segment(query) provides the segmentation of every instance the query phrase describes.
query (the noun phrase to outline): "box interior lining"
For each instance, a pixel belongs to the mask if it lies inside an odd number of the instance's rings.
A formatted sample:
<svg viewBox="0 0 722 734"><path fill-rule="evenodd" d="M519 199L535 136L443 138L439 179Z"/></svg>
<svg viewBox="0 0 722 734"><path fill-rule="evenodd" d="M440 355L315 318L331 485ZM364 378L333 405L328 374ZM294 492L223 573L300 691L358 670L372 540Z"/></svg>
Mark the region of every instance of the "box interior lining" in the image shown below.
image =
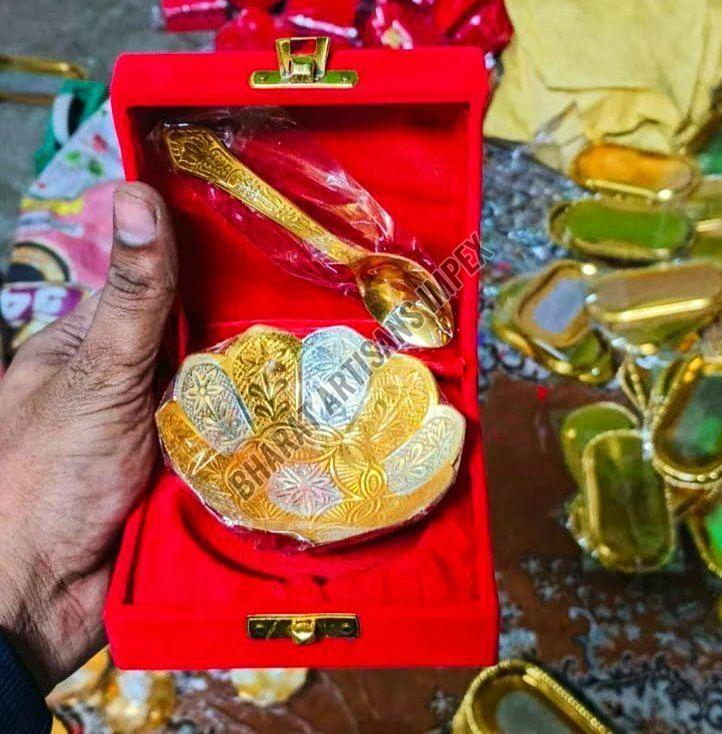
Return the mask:
<svg viewBox="0 0 722 734"><path fill-rule="evenodd" d="M478 559L488 546L476 542L479 493L470 490L483 484L478 430L469 430L458 480L428 517L389 534L346 546L299 552L272 535L231 530L215 520L181 481L166 470L148 499L125 601L132 604L196 607L212 604L278 609L297 604L330 603L354 610L377 604L446 604L477 599L488 584ZM154 159L145 136L158 120L180 111L153 107L130 110L140 161L139 178L159 188L171 206L180 248L180 297L188 330L187 348L194 352L237 334L255 322L286 328L301 336L320 326L346 324L369 336L374 327L359 300L284 273L220 215L188 198L182 180L168 173ZM437 263L468 237L469 108L465 103L290 108L291 114L387 209L401 226L417 236ZM475 380L475 371L464 365L462 341L471 335L458 335L446 348L420 354L436 375L446 399L475 421L478 407L465 404L469 380Z"/></svg>

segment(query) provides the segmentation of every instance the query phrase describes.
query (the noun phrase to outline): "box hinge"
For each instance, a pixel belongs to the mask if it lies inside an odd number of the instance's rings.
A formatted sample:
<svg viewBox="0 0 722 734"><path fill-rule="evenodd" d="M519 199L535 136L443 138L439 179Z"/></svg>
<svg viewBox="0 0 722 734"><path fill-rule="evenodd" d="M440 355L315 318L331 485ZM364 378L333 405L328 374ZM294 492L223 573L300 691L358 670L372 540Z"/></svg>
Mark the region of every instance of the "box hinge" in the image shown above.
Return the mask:
<svg viewBox="0 0 722 734"><path fill-rule="evenodd" d="M357 615L349 614L300 614L298 615L250 615L247 620L247 631L250 638L255 639L289 639L299 645L306 645L318 641L324 637L353 639L358 637L360 633L359 621Z"/></svg>
<svg viewBox="0 0 722 734"><path fill-rule="evenodd" d="M315 37L299 37L276 39L276 47L279 70L262 70L253 72L250 79L250 85L254 88L286 88L290 87L317 88L352 88L358 83L358 73L354 70L326 70L330 47L330 38L325 35Z"/></svg>

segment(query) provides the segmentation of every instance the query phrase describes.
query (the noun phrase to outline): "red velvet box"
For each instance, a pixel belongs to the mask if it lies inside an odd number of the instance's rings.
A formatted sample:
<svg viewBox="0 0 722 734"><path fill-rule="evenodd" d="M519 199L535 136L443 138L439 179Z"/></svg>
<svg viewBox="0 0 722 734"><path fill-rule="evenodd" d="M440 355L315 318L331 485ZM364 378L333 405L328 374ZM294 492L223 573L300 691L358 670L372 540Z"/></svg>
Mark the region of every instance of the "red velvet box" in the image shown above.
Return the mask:
<svg viewBox="0 0 722 734"><path fill-rule="evenodd" d="M291 552L259 545L253 535L236 533L215 520L176 476L160 468L156 484L127 522L110 590L105 617L113 655L120 667L176 669L243 667L382 667L488 665L496 660L498 610L490 548L477 393L477 277L462 273L463 285L455 303L457 335L444 349L417 353L434 371L446 398L467 416L467 438L457 481L434 511L413 525L360 544L312 552ZM253 89L248 83L252 71L277 67L273 52L205 54L143 54L122 56L116 64L111 96L127 177L162 186L173 212L180 248L180 297L189 329L178 342L193 352L259 323L280 326L301 335L321 326L345 323L368 335L374 326L359 300L287 275L213 211L189 206L152 164L145 139L148 132L171 108L283 105L409 231L416 235L438 263L479 228L481 189L481 129L488 84L481 51L470 48L426 48L405 52L386 50L341 51L331 56L330 69L357 69L359 84L351 89L315 88ZM310 645L296 645L289 639L255 640L246 632L249 614L355 614L361 630L357 639L323 638Z"/></svg>

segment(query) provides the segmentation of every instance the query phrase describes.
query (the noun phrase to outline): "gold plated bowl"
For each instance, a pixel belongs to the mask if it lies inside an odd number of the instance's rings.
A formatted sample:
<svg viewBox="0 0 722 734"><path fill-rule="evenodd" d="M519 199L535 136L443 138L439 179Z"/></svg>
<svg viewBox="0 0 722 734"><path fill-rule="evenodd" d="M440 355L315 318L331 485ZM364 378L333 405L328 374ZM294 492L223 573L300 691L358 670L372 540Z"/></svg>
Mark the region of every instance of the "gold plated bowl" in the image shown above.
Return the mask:
<svg viewBox="0 0 722 734"><path fill-rule="evenodd" d="M453 407L441 404L436 380L423 362L408 355L394 354L385 359L372 343L348 327L323 328L301 339L289 333L264 326L254 326L216 351L192 355L185 360L175 380L171 396L155 414L160 438L171 467L226 525L289 535L314 545L337 542L411 522L435 504L454 481L464 438L464 417Z"/></svg>

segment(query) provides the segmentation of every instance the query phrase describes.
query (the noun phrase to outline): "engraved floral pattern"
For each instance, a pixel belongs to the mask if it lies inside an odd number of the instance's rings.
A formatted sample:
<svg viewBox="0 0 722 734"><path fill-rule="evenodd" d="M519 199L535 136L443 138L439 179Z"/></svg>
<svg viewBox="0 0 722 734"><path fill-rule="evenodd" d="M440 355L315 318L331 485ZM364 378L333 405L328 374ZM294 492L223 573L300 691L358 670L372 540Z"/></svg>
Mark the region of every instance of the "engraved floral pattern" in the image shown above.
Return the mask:
<svg viewBox="0 0 722 734"><path fill-rule="evenodd" d="M203 437L211 446L224 455L232 453L251 432L250 420L246 408L238 397L228 376L213 359L200 356L187 360L179 376L176 392L184 411Z"/></svg>
<svg viewBox="0 0 722 734"><path fill-rule="evenodd" d="M335 486L330 476L323 471L317 464L289 464L278 470L271 478L268 485L268 495L271 500L287 511L310 518L328 510L338 504L343 496Z"/></svg>
<svg viewBox="0 0 722 734"><path fill-rule="evenodd" d="M463 420L457 412L449 409L445 406L435 406L429 413L425 422L413 437L390 455L384 463L388 487L391 492L400 495L409 494L422 486L428 481L446 464L451 462L463 440L464 428Z"/></svg>
<svg viewBox="0 0 722 734"><path fill-rule="evenodd" d="M318 424L339 428L346 426L355 416L367 396L370 367L362 354L361 349L364 339L358 334L345 326L316 331L304 340L301 363L302 395L302 405L304 416Z"/></svg>

